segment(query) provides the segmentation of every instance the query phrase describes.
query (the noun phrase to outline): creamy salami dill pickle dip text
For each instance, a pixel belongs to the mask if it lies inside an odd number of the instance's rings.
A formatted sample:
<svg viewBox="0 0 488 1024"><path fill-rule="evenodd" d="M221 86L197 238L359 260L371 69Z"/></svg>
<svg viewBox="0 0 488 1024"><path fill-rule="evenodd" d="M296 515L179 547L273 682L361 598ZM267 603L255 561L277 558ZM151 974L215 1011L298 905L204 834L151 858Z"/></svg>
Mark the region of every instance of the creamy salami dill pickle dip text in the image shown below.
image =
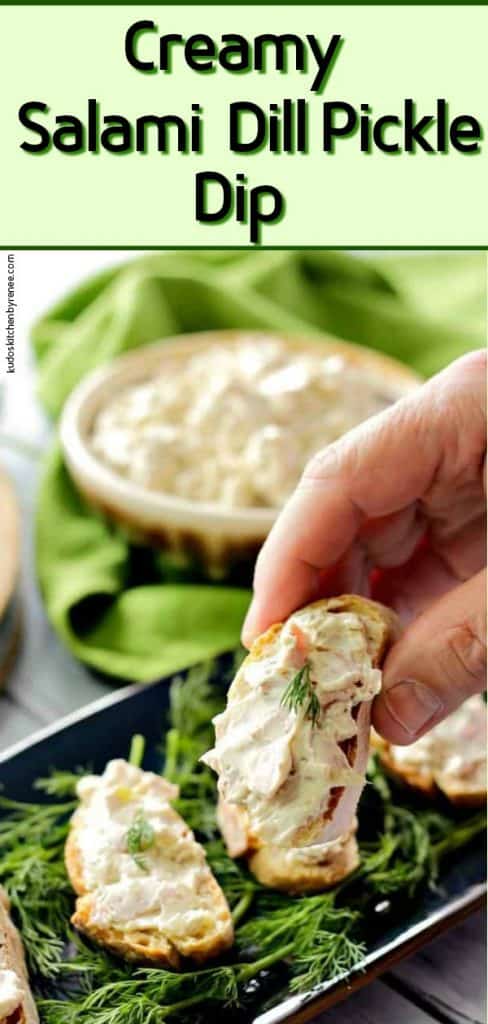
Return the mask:
<svg viewBox="0 0 488 1024"><path fill-rule="evenodd" d="M308 459L319 449L394 401L380 375L360 367L341 355L325 353L318 342L316 352L293 350L283 339L251 337L233 345L215 344L184 359L173 356L165 359L164 370L150 380L128 387L108 402L95 419L90 442L93 453L109 468L144 488L193 500L214 502L225 507L280 507L294 488Z"/></svg>

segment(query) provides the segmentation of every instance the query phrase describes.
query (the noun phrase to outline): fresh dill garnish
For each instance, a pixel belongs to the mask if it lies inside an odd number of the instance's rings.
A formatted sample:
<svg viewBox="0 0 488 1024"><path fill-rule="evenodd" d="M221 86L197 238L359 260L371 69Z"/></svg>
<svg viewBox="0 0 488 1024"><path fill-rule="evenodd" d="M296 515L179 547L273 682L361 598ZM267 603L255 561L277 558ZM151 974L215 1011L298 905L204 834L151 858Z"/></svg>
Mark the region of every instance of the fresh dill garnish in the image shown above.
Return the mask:
<svg viewBox="0 0 488 1024"><path fill-rule="evenodd" d="M139 809L136 813L132 823L127 833L127 851L140 869L147 872L147 862L143 855L147 851L154 845L155 839L155 835L153 827L145 816L143 810Z"/></svg>
<svg viewBox="0 0 488 1024"><path fill-rule="evenodd" d="M467 844L486 828L486 813L482 811L460 821L431 809L421 809L399 803L382 769L378 757L372 756L368 768L368 779L380 800L383 814L382 829L372 841L360 842L361 865L354 877L360 878L367 897L368 891L374 894L386 896L403 891L412 897L422 884L434 887L438 878L440 863L444 856ZM347 879L341 888L348 887Z"/></svg>
<svg viewBox="0 0 488 1024"><path fill-rule="evenodd" d="M37 779L34 784L34 788L45 793L46 795L54 797L75 797L76 793L76 787L81 778L89 772L89 767L83 767L79 766L74 771L58 770L53 770L48 777Z"/></svg>
<svg viewBox="0 0 488 1024"><path fill-rule="evenodd" d="M178 678L173 681L170 692L169 727L165 739L163 772L168 780L178 784L180 796L172 803L188 825L203 838L211 839L217 832L215 813L217 794L215 776L199 759L213 743L213 728L211 719L223 710L225 702L224 692L216 688L211 681L214 666L210 662L191 668L185 678ZM228 674L234 672L236 659L234 658Z"/></svg>
<svg viewBox="0 0 488 1024"><path fill-rule="evenodd" d="M235 926L245 917L252 903L256 893L262 891L262 887L243 863L231 859L227 853L222 839L214 839L206 844L207 861L223 891L231 908L233 922Z"/></svg>
<svg viewBox="0 0 488 1024"><path fill-rule="evenodd" d="M0 795L0 877L0 881L7 889L17 921L21 929L30 970L49 980L59 973L63 952L65 930L72 908L72 892L64 866L64 846L67 835L69 817L77 805L75 801L40 804L22 803Z"/></svg>
<svg viewBox="0 0 488 1024"><path fill-rule="evenodd" d="M297 672L286 688L281 699L281 704L289 709L298 713L299 709L305 706L305 717L311 720L313 726L317 725L320 719L321 709L317 695L310 676L310 666L308 662Z"/></svg>
<svg viewBox="0 0 488 1024"><path fill-rule="evenodd" d="M361 964L371 933L372 908L381 896L392 900L395 894L415 895L423 885L436 884L441 858L469 842L485 828L484 814L467 817L420 808L404 794L399 802L376 758L371 759L367 791L376 806L371 816L366 803L359 807L361 864L357 870L333 890L323 894L294 897L262 887L243 863L229 859L215 823L216 785L213 774L198 760L214 737L209 719L223 709L223 690L212 685L212 665L194 669L172 685L164 774L181 788L176 807L204 843L208 862L229 901L236 931L236 952L227 956L225 964L178 973L158 968L136 968L72 932L69 920L75 900L64 867L64 847L70 816L77 802L63 798L73 795L80 773L58 772L40 783L44 803L22 803L0 796L0 879L11 895L14 916L22 931L43 1024L163 1024L167 1019L186 1022L211 1019L213 1007L219 1006L230 1015L243 998L250 999L249 984L252 980L254 998L259 998L261 976L277 970L280 987L285 974L291 991L309 991L326 979L336 978ZM144 861L144 851L152 846L151 827L140 812L130 826L132 854ZM306 690L299 706L313 717ZM56 981L56 998L45 998L52 981Z"/></svg>
<svg viewBox="0 0 488 1024"><path fill-rule="evenodd" d="M0 820L0 873L4 862L5 855L20 856L27 846L41 846L43 850L56 847L67 837L67 817L76 807L76 800L59 803L28 803L12 800L0 794L0 811L4 813Z"/></svg>
<svg viewBox="0 0 488 1024"><path fill-rule="evenodd" d="M144 736L138 734L134 734L131 741L128 760L128 763L136 767L141 768L144 757L146 742Z"/></svg>

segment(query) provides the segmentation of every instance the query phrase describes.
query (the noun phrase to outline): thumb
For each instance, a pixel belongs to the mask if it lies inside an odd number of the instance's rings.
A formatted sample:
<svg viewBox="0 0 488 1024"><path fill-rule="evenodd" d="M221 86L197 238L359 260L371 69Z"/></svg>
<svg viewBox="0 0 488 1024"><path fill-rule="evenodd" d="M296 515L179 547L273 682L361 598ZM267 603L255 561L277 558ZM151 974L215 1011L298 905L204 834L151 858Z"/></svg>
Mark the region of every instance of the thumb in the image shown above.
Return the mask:
<svg viewBox="0 0 488 1024"><path fill-rule="evenodd" d="M486 679L486 571L482 571L469 580L448 592L411 624L389 653L384 668L382 690L373 705L373 723L377 731L389 741L396 744L409 744L453 711L469 696L484 691Z"/></svg>

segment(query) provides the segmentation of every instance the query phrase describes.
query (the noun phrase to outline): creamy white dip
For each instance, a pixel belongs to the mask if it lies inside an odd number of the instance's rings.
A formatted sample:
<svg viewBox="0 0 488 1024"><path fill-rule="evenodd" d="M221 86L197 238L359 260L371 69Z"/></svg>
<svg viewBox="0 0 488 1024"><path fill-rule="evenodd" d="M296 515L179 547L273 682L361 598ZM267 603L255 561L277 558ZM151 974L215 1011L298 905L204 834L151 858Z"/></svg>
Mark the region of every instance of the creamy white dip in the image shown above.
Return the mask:
<svg viewBox="0 0 488 1024"><path fill-rule="evenodd" d="M87 776L80 780L77 787L80 805L75 817L85 888L93 894L92 920L96 924L121 929L160 932L173 941L215 929L215 914L212 894L206 887L210 874L202 847L195 840L192 833L169 803L179 791L161 777L141 770L122 760L115 760L108 763L102 776ZM128 832L141 814L152 830L154 842L135 860L128 849Z"/></svg>
<svg viewBox="0 0 488 1024"><path fill-rule="evenodd" d="M360 747L366 747L370 721L361 720L358 705L368 705L381 688L381 671L372 667L365 626L359 615L349 612L325 613L323 607L310 607L294 613L260 659L244 661L230 690L226 710L214 719L216 746L202 758L219 774L219 790L224 801L247 809L250 829L263 843L295 847L298 829L326 814L333 788L351 787L357 796L347 809L347 819L338 823L338 832L323 839L333 839L349 830L364 779L361 773L365 766L367 749L361 751L360 774L357 761L351 766L343 742L357 737L360 720L363 734ZM311 683L320 704L320 716L315 723L307 712L307 702L296 708L289 708L282 703L285 690L305 663L309 666Z"/></svg>
<svg viewBox="0 0 488 1024"><path fill-rule="evenodd" d="M0 885L0 1022L9 1021L13 1015L30 1024L38 1024L38 1016L34 1001L30 990L21 937L10 917L10 903L5 889Z"/></svg>
<svg viewBox="0 0 488 1024"><path fill-rule="evenodd" d="M485 703L480 696L476 695L470 698L455 711L420 739L407 746L389 746L389 754L394 764L404 770L411 767L417 772L433 778L441 790L450 789L453 783L461 783L466 790L482 791L486 788L487 744L486 734L487 726L487 712Z"/></svg>
<svg viewBox="0 0 488 1024"><path fill-rule="evenodd" d="M292 350L282 339L252 337L231 345L216 344L183 360L174 356L165 360L163 370L151 379L128 388L109 401L95 419L91 439L92 450L101 461L117 473L143 487L197 501L215 502L228 507L280 507L294 488L308 459L318 450L393 401L384 380L338 355L326 355L317 341L316 352Z"/></svg>
<svg viewBox="0 0 488 1024"><path fill-rule="evenodd" d="M302 847L292 847L288 848L276 847L282 863L289 865L290 872L295 868L300 865L315 867L322 865L327 861L337 857L343 850L345 843L349 841L351 833L349 832L344 835L339 837L335 840L328 843L311 845ZM266 848L272 852L273 846Z"/></svg>
<svg viewBox="0 0 488 1024"><path fill-rule="evenodd" d="M24 992L20 984L20 980L15 972L9 969L0 970L0 1020L6 1018L17 1010L21 1004L24 996Z"/></svg>

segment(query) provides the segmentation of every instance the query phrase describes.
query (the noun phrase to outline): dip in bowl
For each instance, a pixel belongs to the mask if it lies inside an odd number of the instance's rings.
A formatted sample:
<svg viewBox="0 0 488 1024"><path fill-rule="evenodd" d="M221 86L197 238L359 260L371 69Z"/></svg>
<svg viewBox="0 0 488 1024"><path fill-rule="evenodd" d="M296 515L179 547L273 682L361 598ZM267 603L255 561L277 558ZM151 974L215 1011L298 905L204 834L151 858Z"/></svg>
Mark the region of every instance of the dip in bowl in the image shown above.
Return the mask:
<svg viewBox="0 0 488 1024"><path fill-rule="evenodd" d="M135 539L170 551L182 564L197 563L206 574L218 578L253 561L279 510L296 485L307 461L315 452L417 386L419 378L402 364L375 352L331 338L301 338L261 332L207 332L165 340L130 353L86 377L70 396L61 419L61 438L66 462L76 485L89 502L126 527Z"/></svg>

